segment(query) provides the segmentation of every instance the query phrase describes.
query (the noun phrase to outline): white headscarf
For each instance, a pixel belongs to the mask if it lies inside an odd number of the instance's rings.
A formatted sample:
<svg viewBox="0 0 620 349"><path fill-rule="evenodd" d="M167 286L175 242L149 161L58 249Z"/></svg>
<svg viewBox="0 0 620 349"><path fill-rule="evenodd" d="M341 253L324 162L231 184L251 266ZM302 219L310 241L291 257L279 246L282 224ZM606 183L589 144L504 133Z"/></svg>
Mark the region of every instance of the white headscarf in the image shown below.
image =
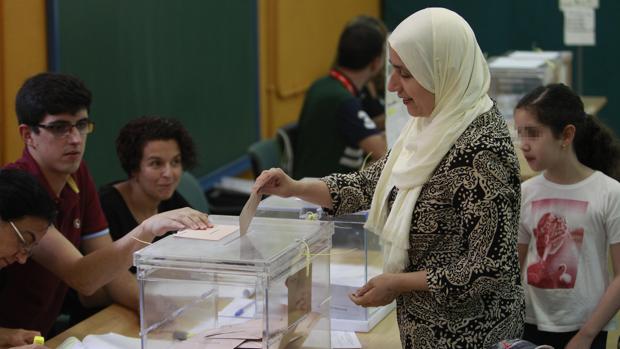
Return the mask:
<svg viewBox="0 0 620 349"><path fill-rule="evenodd" d="M440 162L474 119L492 107L492 102L487 95L490 78L489 70L472 30L466 21L456 13L442 8L427 8L413 14L398 25L389 38L389 44L399 56L408 70L423 87L435 95L435 107L429 117L414 117L409 120L392 149L383 170L374 193L366 228L380 236L384 252L384 271L389 272L401 272L407 267L409 260L408 254L410 229L413 211L422 187L429 179ZM399 189L391 210L388 210L388 197L394 185Z"/></svg>

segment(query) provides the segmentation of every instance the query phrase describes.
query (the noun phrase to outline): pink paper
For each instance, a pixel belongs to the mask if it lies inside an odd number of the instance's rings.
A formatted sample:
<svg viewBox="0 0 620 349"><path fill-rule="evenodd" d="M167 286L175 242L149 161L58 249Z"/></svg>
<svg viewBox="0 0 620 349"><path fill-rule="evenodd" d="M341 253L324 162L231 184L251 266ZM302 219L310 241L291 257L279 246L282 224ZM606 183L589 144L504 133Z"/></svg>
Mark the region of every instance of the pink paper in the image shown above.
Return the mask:
<svg viewBox="0 0 620 349"><path fill-rule="evenodd" d="M185 238L197 239L215 241L220 240L230 234L238 230L240 228L235 225L215 225L214 227L203 230L197 230L187 229L179 231L174 236Z"/></svg>
<svg viewBox="0 0 620 349"><path fill-rule="evenodd" d="M262 343L262 341L246 341L237 347L237 349L261 349L263 348Z"/></svg>
<svg viewBox="0 0 620 349"><path fill-rule="evenodd" d="M260 203L262 195L257 194L256 192L252 192L248 200L244 206L241 212L239 217L240 227L240 235L244 236L247 232L252 220L256 214L257 208Z"/></svg>

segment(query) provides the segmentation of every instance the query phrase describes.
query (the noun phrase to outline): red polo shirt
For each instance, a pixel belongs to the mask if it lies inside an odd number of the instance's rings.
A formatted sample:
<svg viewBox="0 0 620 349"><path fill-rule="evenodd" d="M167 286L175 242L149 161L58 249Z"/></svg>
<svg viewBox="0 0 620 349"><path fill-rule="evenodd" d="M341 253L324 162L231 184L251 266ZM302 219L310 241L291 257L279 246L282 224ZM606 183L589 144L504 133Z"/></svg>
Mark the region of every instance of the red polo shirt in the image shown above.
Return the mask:
<svg viewBox="0 0 620 349"><path fill-rule="evenodd" d="M59 314L67 289L67 285L37 262L30 258L24 265L15 263L1 270L3 282L0 291L0 327L21 328L40 331L45 336ZM5 168L16 168L24 170L35 176L46 189L57 204L58 214L55 226L71 243L79 249L82 240L108 234L108 225L100 205L96 187L84 161L70 179L61 192L59 197L55 195L38 165L26 148L21 158L14 163L8 164Z"/></svg>

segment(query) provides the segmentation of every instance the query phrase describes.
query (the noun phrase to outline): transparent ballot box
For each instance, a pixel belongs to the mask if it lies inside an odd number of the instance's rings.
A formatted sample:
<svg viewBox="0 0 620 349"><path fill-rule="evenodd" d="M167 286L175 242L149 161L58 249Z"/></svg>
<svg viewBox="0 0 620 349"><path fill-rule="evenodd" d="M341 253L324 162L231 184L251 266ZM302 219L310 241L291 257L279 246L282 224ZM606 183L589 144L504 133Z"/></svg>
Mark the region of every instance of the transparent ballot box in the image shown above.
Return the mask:
<svg viewBox="0 0 620 349"><path fill-rule="evenodd" d="M330 348L330 312L329 261L333 223L322 221L296 221L272 218L254 218L246 235L240 236L238 229L218 240L205 240L171 235L135 253L134 258L140 290L140 314L142 349L163 348L185 349L200 348ZM213 215L209 217L217 228L240 224L238 217Z"/></svg>
<svg viewBox="0 0 620 349"><path fill-rule="evenodd" d="M333 222L334 231L332 242L330 273L331 277L331 326L332 330L368 332L395 307L394 303L385 306L365 308L355 305L350 299L348 295L367 283L369 279L382 273L383 261L379 239L376 235L364 229L366 218L366 212L331 217L324 214L320 206L315 205L297 198L283 198L275 196L271 196L260 202L256 215L262 217L285 218L306 221L316 220Z"/></svg>

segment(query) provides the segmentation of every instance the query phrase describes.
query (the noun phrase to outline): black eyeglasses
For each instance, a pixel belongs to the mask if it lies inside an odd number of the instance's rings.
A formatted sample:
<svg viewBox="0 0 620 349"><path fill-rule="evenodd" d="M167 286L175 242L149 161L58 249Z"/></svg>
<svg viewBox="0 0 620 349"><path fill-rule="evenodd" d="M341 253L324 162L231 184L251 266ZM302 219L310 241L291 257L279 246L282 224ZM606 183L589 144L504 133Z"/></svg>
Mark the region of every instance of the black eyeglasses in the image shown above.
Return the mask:
<svg viewBox="0 0 620 349"><path fill-rule="evenodd" d="M74 126L81 135L91 134L94 130L94 122L87 118L79 119L75 124L73 124L67 121L57 121L47 124L37 124L36 127L40 127L45 129L57 137L63 137L69 134Z"/></svg>
<svg viewBox="0 0 620 349"><path fill-rule="evenodd" d="M26 253L28 257L32 256L33 250L33 249L37 244L36 242L28 243L26 241L23 236L19 230L12 221L9 221L9 223L18 237L20 241L22 246L22 250Z"/></svg>

